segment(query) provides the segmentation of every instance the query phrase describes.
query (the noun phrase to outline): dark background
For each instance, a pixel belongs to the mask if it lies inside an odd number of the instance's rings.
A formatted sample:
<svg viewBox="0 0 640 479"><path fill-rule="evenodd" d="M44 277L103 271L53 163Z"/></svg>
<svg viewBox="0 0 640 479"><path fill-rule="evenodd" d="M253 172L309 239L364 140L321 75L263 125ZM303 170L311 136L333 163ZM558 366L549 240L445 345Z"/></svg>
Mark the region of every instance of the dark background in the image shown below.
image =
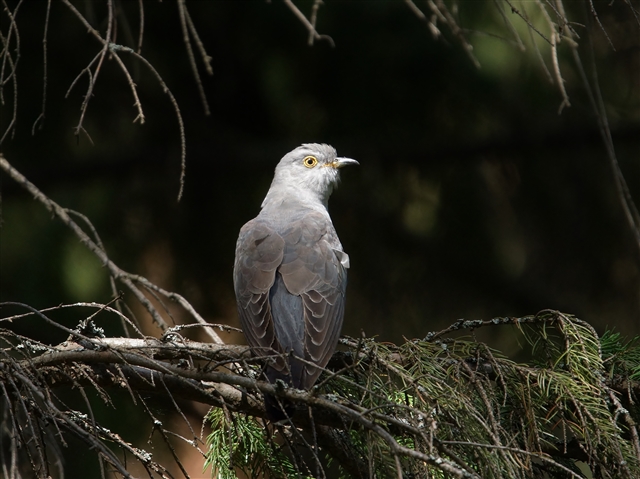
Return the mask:
<svg viewBox="0 0 640 479"><path fill-rule="evenodd" d="M186 296L206 318L236 324L231 277L235 240L242 224L257 214L277 160L302 142L330 142L341 155L358 159L362 167L343 170L341 186L333 195L329 209L351 261L345 333L375 335L390 342L420 336L460 318L474 319L531 314L545 308L556 308L583 318L602 330L609 326L630 335L640 331L640 284L638 251L620 205L595 118L567 45L559 45L561 66L572 105L558 114L561 98L558 88L549 82L532 49L523 53L505 40L468 33L482 67L475 68L453 35L434 40L425 26L402 2L330 2L319 11L318 30L333 37L335 48L325 40L308 47L306 30L282 2L189 2L190 13L212 61L213 78L201 72L212 115L204 116L180 30L175 3L145 3L145 32L142 53L154 65L176 97L185 121L187 148L186 188L183 200L177 204L180 152L178 125L169 100L145 66L121 53L137 84L147 122L139 126L130 90L114 60L105 61L83 124L94 142L74 135L88 78L83 75L65 100L70 84L100 48L64 5L53 2L48 37L47 105L44 125L33 137L30 129L42 106L42 39L45 5L32 1L21 6L18 118L15 132L1 147L8 160L58 203L86 214L97 228L113 261ZM43 307L71 301L108 301L106 273L78 241L9 180L2 178L1 298ZM598 26L578 27L586 70L593 51L620 165L637 202L640 189L640 35L627 7L621 3L596 5L615 52ZM459 22L467 29L509 36L493 3L461 2ZM136 45L139 18L136 1L119 3L118 43ZM76 3L97 29L105 28L106 5L98 2ZM11 117L10 87L4 86L3 127ZM585 23L583 6L570 3L569 17ZM508 13L526 43L529 37L519 17ZM548 45L540 41L540 49L550 67Z"/></svg>
<svg viewBox="0 0 640 479"><path fill-rule="evenodd" d="M563 97L542 69L522 19L504 8L528 49L520 51L493 2L459 2L458 18L482 67L476 69L454 35L440 23L443 36L436 39L402 1L328 1L319 10L317 30L333 38L307 46L307 31L282 1L187 2L193 21L212 60L214 75L208 77L197 59L212 115L205 117L182 38L176 3L145 2L143 54L155 67L177 99L184 119L187 145L186 182L183 200L177 202L180 168L179 128L171 103L148 68L124 53L120 54L136 82L147 122L138 125L131 92L115 60L105 60L83 124L91 138L73 136L88 81L84 74L65 99L69 86L101 48L64 4L53 2L49 27L46 118L34 136L31 131L42 105L43 77L42 41L46 2L24 2L16 19L20 34L18 116L15 130L0 147L7 159L56 202L90 217L115 264L185 296L207 320L238 325L231 279L236 236L242 225L257 214L277 161L302 142L325 142L362 165L342 171L342 184L329 202L334 224L351 259L344 334L377 336L380 340L397 342L438 330L459 318L476 319L533 314L545 308L559 309L592 323L600 333L611 327L629 337L640 333L640 254L621 206L595 116L567 41L559 45L560 66L572 105L558 113ZM106 271L72 234L9 178L1 174L2 224L0 231L0 301L20 301L39 308L77 301L110 301ZM637 205L640 201L640 27L625 2L593 2L613 47L582 1L564 5L580 37L578 52L589 76L595 65L619 163ZM119 2L117 43L134 47L139 33L137 2ZM105 32L106 5L101 2L73 2L96 29ZM507 352L517 348L507 327L491 331L491 344ZM2 132L11 118L13 92L9 84L3 88ZM549 45L536 36L541 55L551 70ZM73 327L78 318L63 314L57 318ZM533 19L538 19L534 3L522 3ZM310 14L311 2L297 2L304 13ZM8 18L3 15L2 32L8 32ZM119 335L118 324L104 326Z"/></svg>

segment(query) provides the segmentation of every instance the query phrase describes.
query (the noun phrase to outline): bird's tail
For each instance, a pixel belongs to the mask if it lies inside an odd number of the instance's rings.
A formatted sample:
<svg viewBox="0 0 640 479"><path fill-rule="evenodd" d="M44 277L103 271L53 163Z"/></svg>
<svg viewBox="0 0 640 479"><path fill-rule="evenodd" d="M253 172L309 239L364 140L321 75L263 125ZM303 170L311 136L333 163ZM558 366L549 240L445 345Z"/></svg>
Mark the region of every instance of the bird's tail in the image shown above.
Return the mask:
<svg viewBox="0 0 640 479"><path fill-rule="evenodd" d="M289 400L268 394L264 395L266 413L269 420L273 422L281 421L291 417L295 409L294 404ZM277 385L278 381L282 381L287 386L291 387L291 376L282 372L276 370L270 367L268 367L265 373L269 382L272 384Z"/></svg>

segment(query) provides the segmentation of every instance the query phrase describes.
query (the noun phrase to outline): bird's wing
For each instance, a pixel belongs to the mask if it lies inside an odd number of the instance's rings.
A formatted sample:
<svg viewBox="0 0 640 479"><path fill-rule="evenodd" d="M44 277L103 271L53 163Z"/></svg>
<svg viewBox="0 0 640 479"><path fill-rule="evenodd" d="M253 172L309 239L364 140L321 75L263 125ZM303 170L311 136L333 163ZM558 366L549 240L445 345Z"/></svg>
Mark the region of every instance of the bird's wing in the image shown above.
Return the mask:
<svg viewBox="0 0 640 479"><path fill-rule="evenodd" d="M291 352L318 367L293 359L288 364L281 358L270 365L278 372L291 375L294 387L310 389L335 350L342 325L348 261L348 256L344 253L330 220L323 214L316 212L306 212L288 223L286 228L278 233L268 221L259 217L249 222L241 229L236 248L234 283L240 319L247 341L257 354L265 355Z"/></svg>
<svg viewBox="0 0 640 479"><path fill-rule="evenodd" d="M284 243L284 253L281 265L278 269L288 294L302 298L301 318L304 322L304 349L302 357L307 361L317 364L320 369L305 363L299 378L293 377L294 384L307 390L311 387L330 358L336 347L343 321L348 259L341 246L330 219L319 212L309 212L290 222L287 228L280 233ZM279 333L278 339L286 351L292 350L298 354L297 344L283 344ZM274 320L278 330L279 315L274 314Z"/></svg>
<svg viewBox="0 0 640 479"><path fill-rule="evenodd" d="M269 298L269 292L274 284L276 271L282 262L285 244L283 238L265 221L257 218L244 225L240 232L236 247L236 253L234 269L234 287L236 295L240 321L245 335L249 344L258 355L267 355L282 352L276 340ZM286 369L285 361L281 359L272 366L281 371Z"/></svg>

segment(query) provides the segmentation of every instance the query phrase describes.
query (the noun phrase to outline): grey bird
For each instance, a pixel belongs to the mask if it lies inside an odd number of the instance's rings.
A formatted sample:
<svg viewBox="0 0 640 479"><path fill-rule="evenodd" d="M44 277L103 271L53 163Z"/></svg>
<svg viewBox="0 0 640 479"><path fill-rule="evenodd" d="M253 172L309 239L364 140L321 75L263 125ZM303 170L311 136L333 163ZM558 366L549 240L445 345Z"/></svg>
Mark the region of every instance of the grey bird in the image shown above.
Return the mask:
<svg viewBox="0 0 640 479"><path fill-rule="evenodd" d="M314 384L336 348L343 321L349 259L340 242L328 212L328 200L339 179L339 169L345 166L360 164L354 159L337 157L335 148L325 144L304 144L284 156L276 167L274 177L258 216L242 227L237 241L234 271L234 285L240 321L249 346L256 355L271 358L265 372L269 381L275 383L279 378L294 388L309 390ZM267 396L265 400L268 414L273 420L282 419L291 413L287 405L283 409L275 398Z"/></svg>

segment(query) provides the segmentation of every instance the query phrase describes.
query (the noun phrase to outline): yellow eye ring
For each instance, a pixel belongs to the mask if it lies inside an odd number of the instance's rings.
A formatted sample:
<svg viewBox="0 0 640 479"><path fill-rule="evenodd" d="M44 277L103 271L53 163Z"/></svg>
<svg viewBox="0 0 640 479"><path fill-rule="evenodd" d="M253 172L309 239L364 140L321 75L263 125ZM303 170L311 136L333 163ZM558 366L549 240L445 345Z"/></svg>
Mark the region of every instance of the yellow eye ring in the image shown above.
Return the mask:
<svg viewBox="0 0 640 479"><path fill-rule="evenodd" d="M312 168L316 166L318 162L317 158L313 156L306 156L303 160L303 162L304 166L308 168Z"/></svg>

